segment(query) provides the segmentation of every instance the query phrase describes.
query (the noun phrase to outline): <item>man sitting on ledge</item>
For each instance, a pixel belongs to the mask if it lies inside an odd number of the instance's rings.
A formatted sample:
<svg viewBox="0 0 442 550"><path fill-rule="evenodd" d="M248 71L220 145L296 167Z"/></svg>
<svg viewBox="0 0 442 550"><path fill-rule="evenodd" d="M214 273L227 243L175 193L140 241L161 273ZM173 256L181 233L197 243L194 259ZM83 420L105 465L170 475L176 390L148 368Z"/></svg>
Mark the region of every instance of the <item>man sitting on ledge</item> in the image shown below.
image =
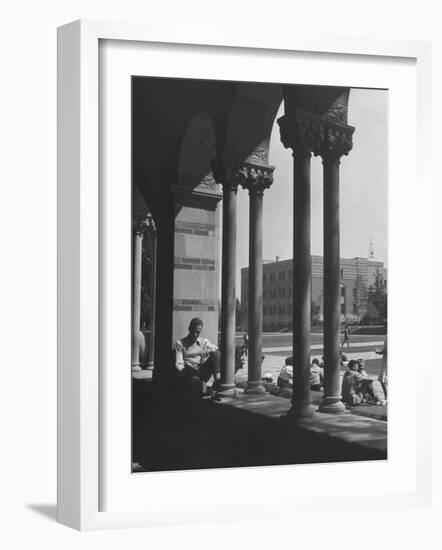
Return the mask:
<svg viewBox="0 0 442 550"><path fill-rule="evenodd" d="M216 390L220 383L220 353L217 346L211 343L208 339L201 337L201 333L203 328L203 321L198 318L193 318L190 322L187 336L178 340L175 345L175 364L178 371L178 378L180 385L193 394L201 394L205 385L213 375L214 379L212 390Z"/></svg>

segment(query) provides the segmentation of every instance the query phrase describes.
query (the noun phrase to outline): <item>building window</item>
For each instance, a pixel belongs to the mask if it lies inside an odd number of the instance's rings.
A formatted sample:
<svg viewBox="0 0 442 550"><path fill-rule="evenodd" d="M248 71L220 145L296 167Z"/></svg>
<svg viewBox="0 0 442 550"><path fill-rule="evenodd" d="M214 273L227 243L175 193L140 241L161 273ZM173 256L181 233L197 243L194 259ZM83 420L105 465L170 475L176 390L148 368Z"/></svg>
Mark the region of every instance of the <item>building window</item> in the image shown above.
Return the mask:
<svg viewBox="0 0 442 550"><path fill-rule="evenodd" d="M267 308L265 305L263 308L263 315L266 316L267 314Z"/></svg>
<svg viewBox="0 0 442 550"><path fill-rule="evenodd" d="M344 270L345 269L341 268L340 273L341 278L345 277L344 276Z"/></svg>
<svg viewBox="0 0 442 550"><path fill-rule="evenodd" d="M265 290L263 290L263 298L266 299L267 297L267 291Z"/></svg>
<svg viewBox="0 0 442 550"><path fill-rule="evenodd" d="M341 314L345 314L345 303L341 303Z"/></svg>
<svg viewBox="0 0 442 550"><path fill-rule="evenodd" d="M263 277L263 282L266 282L266 275L264 272Z"/></svg>

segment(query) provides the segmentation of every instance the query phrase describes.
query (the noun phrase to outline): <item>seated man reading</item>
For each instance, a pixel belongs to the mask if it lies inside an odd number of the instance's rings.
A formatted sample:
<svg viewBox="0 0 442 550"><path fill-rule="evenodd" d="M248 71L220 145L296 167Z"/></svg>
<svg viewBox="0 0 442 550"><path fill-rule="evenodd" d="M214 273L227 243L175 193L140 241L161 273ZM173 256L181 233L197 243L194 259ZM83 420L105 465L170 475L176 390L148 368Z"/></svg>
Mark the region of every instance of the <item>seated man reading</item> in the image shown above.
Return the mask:
<svg viewBox="0 0 442 550"><path fill-rule="evenodd" d="M213 344L207 339L202 337L203 321L198 318L193 318L190 322L188 335L178 340L175 345L175 364L178 371L179 381L185 386L190 388L193 384L197 384L199 389L203 387L202 383L206 383L213 375L214 381L212 388L215 389L219 386L220 380L220 353L217 346Z"/></svg>

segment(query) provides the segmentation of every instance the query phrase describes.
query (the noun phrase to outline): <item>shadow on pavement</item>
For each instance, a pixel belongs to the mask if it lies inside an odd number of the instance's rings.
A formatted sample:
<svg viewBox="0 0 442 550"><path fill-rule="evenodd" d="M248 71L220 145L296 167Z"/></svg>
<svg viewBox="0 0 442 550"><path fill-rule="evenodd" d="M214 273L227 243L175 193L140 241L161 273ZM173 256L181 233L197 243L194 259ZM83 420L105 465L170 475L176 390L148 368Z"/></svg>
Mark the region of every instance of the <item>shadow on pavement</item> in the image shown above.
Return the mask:
<svg viewBox="0 0 442 550"><path fill-rule="evenodd" d="M266 394L259 396L249 396L217 402L207 399L193 399L141 380L133 380L133 462L138 464L136 471L159 471L193 469L351 461L360 460L382 460L387 458L386 445L386 423L349 414L335 416L318 413L312 418L295 424L282 420L290 405L287 399Z"/></svg>

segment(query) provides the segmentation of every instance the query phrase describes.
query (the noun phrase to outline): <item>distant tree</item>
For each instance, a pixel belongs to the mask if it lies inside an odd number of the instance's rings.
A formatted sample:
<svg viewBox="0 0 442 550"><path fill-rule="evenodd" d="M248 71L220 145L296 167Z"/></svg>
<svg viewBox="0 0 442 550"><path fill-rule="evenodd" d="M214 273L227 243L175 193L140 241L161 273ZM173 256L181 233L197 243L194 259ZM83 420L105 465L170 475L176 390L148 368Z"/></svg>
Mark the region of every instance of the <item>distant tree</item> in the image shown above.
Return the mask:
<svg viewBox="0 0 442 550"><path fill-rule="evenodd" d="M355 286L355 293L356 313L358 316L366 313L368 305L368 291L367 286L363 277L359 273L356 277Z"/></svg>
<svg viewBox="0 0 442 550"><path fill-rule="evenodd" d="M239 330L241 330L242 320L242 314L241 303L239 299L237 297L236 300L236 328Z"/></svg>
<svg viewBox="0 0 442 550"><path fill-rule="evenodd" d="M311 305L311 321L312 325L318 324L320 320L320 304L317 302L312 300Z"/></svg>
<svg viewBox="0 0 442 550"><path fill-rule="evenodd" d="M367 299L367 311L363 318L363 322L367 324L382 323L386 321L387 315L387 296L386 287L383 280L378 272L376 276L374 284L369 287Z"/></svg>

